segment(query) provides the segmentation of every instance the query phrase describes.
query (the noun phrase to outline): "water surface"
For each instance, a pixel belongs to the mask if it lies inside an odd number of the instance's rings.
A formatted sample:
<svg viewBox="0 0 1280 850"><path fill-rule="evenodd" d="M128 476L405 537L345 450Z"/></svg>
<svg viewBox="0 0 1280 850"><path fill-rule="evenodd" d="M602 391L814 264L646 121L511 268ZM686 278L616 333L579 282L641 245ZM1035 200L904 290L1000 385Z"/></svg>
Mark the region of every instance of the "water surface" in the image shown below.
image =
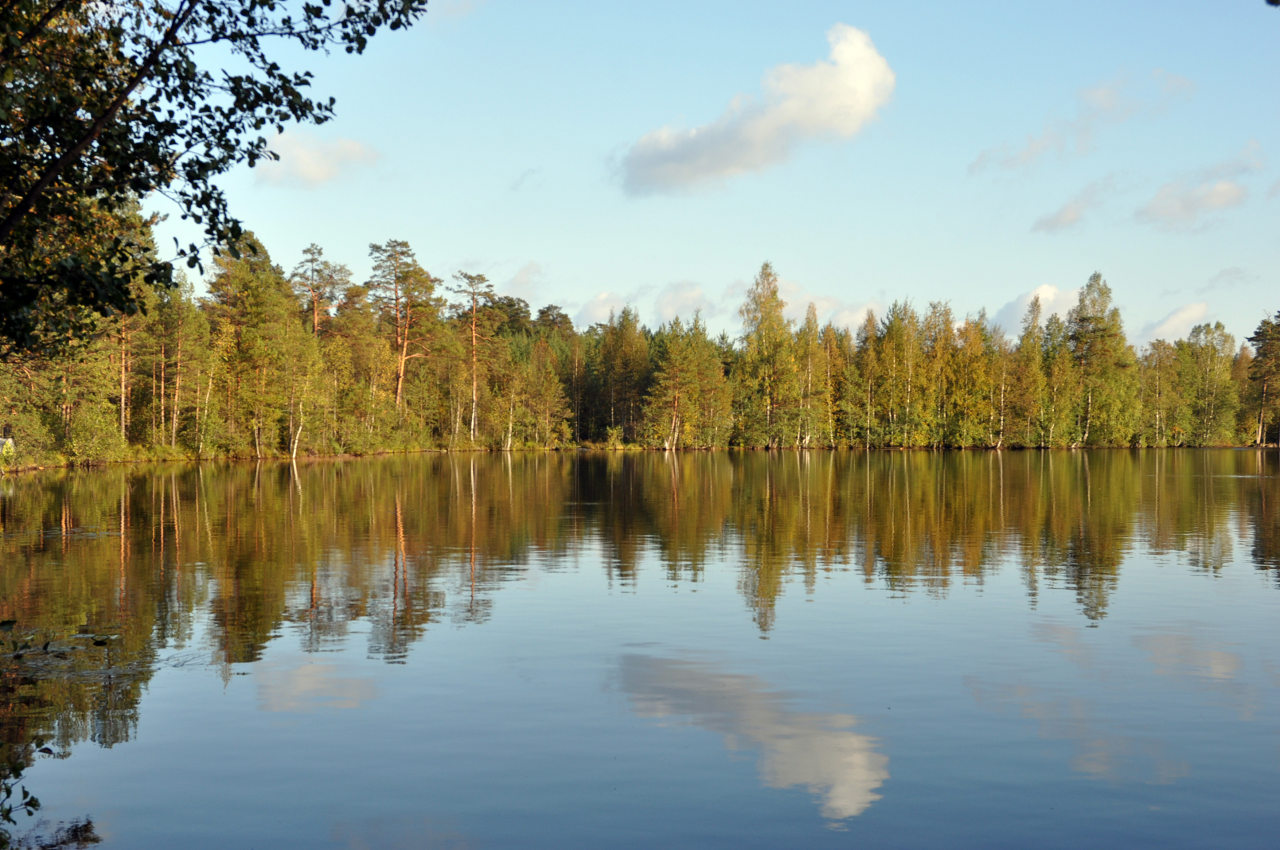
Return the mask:
<svg viewBox="0 0 1280 850"><path fill-rule="evenodd" d="M456 455L279 465L121 468L0 480L0 737L19 779L44 805L8 828L13 840L33 845L71 827L101 837L103 847L972 846L1273 846L1280 819L1273 795L1280 773L1280 460L1274 450L1021 453L795 453Z"/></svg>

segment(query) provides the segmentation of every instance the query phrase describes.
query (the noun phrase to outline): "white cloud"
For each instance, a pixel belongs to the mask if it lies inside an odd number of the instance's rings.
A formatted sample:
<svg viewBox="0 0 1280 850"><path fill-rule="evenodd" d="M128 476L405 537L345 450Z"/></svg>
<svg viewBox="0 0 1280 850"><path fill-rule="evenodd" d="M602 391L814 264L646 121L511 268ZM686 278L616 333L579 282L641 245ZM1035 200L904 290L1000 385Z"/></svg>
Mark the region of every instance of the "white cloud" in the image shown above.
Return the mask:
<svg viewBox="0 0 1280 850"><path fill-rule="evenodd" d="M1248 197L1248 188L1238 179L1261 171L1266 166L1259 144L1251 139L1237 155L1206 168L1193 175L1165 183L1148 202L1135 213L1135 217L1162 229L1184 231L1197 229L1205 224L1203 217L1242 204Z"/></svg>
<svg viewBox="0 0 1280 850"><path fill-rule="evenodd" d="M994 322L1009 335L1015 337L1020 334L1027 309L1033 298L1039 297L1040 301L1042 323L1052 315L1056 314L1063 318L1078 303L1079 288L1065 290L1049 284L1043 284L1025 293L1021 294L1001 307L995 315Z"/></svg>
<svg viewBox="0 0 1280 850"><path fill-rule="evenodd" d="M856 301L835 296L811 293L792 281L783 278L779 283L779 293L785 302L784 316L799 324L804 321L810 302L814 305L819 325L824 325L829 322L839 328L845 328L855 331L860 327L869 311L881 311L882 305L876 300Z"/></svg>
<svg viewBox="0 0 1280 850"><path fill-rule="evenodd" d="M1084 189L1056 211L1041 217L1033 224L1032 230L1037 232L1054 233L1074 226L1081 221L1086 211L1100 204L1108 192L1113 188L1114 180L1108 177L1088 184Z"/></svg>
<svg viewBox="0 0 1280 850"><path fill-rule="evenodd" d="M608 291L599 293L583 305L574 316L575 327L587 328L594 324L608 322L611 314L619 313L623 308L634 302L633 298Z"/></svg>
<svg viewBox="0 0 1280 850"><path fill-rule="evenodd" d="M1029 166L1047 154L1076 155L1087 153L1091 148L1095 132L1107 125L1119 124L1140 114L1158 113L1172 103L1185 98L1195 89L1191 81L1157 68L1152 74L1156 90L1131 93L1129 83L1119 78L1081 91L1077 97L1079 102L1075 116L1050 122L1036 135L1030 136L1019 146L1004 144L985 149L971 162L968 170L971 175L991 168L1014 169Z"/></svg>
<svg viewBox="0 0 1280 850"><path fill-rule="evenodd" d="M377 161L380 155L366 144L350 139L321 140L309 134L296 131L287 131L271 141L269 147L280 156L279 161L263 161L254 169L258 180L275 185L288 185L312 188L337 178L347 167L367 164Z"/></svg>
<svg viewBox="0 0 1280 850"><path fill-rule="evenodd" d="M522 298L532 304L531 300L545 281L545 275L543 267L535 261L530 261L521 266L515 273L501 288L505 293Z"/></svg>
<svg viewBox="0 0 1280 850"><path fill-rule="evenodd" d="M1173 340L1185 338L1189 333L1192 327L1203 322L1209 311L1207 302L1199 301L1176 308L1160 320L1147 325L1140 332L1138 342L1145 343L1157 339Z"/></svg>
<svg viewBox="0 0 1280 850"><path fill-rule="evenodd" d="M797 144L809 138L852 138L888 101L894 89L895 74L864 31L839 23L827 31L831 60L803 66L783 65L771 69L764 77L764 96L759 100L743 96L735 97L725 112L714 122L690 129L661 128L640 138L625 155L621 167L624 190L633 195L677 191L744 173L761 170L786 159Z"/></svg>
<svg viewBox="0 0 1280 850"><path fill-rule="evenodd" d="M1135 213L1136 218L1166 230L1191 230L1201 224L1204 215L1238 206L1247 198L1247 189L1235 180L1217 179L1190 185L1183 181L1174 181L1163 185L1149 201Z"/></svg>
<svg viewBox="0 0 1280 850"><path fill-rule="evenodd" d="M669 284L657 293L654 298L654 307L660 321L664 323L678 317L686 324L692 321L695 313L701 313L704 320L721 312L721 308L709 299L701 286L690 282L681 281Z"/></svg>

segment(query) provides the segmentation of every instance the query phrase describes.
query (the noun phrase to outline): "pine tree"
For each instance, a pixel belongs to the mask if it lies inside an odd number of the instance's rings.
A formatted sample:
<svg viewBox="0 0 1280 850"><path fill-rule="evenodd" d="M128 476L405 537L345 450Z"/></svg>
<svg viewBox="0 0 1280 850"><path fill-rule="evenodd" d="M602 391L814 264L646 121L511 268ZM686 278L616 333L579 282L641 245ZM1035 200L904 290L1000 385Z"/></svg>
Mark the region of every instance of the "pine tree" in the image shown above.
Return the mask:
<svg viewBox="0 0 1280 850"><path fill-rule="evenodd" d="M459 271L453 277L459 284L450 290L463 297L458 309L459 316L465 319L464 333L470 383L470 400L469 433L472 444L477 442L478 414L480 390L488 360L488 343L492 341L501 316L491 309L494 296L493 288L484 275Z"/></svg>
<svg viewBox="0 0 1280 850"><path fill-rule="evenodd" d="M395 357L395 405L397 413L401 412L408 362L428 355L438 320L440 303L434 296L435 288L440 281L429 274L421 267L408 243L400 240L388 240L385 244L370 244L370 255L374 261L373 274L368 283L368 289L374 303L380 307L385 320L393 330L393 349Z"/></svg>
<svg viewBox="0 0 1280 850"><path fill-rule="evenodd" d="M727 430L723 425L728 406L728 388L720 358L697 315L687 328L678 317L661 328L654 336L654 377L645 405L645 443L669 450L691 447L704 448L720 445Z"/></svg>
<svg viewBox="0 0 1280 850"><path fill-rule="evenodd" d="M600 329L598 360L598 383L600 388L607 439L610 443L639 441L644 401L651 380L652 368L648 340L633 307L626 306L617 315L611 314L608 324Z"/></svg>
<svg viewBox="0 0 1280 850"><path fill-rule="evenodd" d="M223 412L223 450L237 454L249 448L259 459L279 448L281 426L287 404L287 368L289 359L297 353L290 348L290 328L300 320L292 291L281 270L272 264L265 248L249 233L238 248L239 259L226 254L215 258L215 275L209 286L212 299L209 309L215 332L223 337L224 370L220 376L225 400Z"/></svg>
<svg viewBox="0 0 1280 850"><path fill-rule="evenodd" d="M1280 412L1280 310L1274 318L1263 320L1249 340L1254 349L1254 355L1249 374L1257 388L1257 414L1254 443L1259 445L1268 441L1271 423L1277 419Z"/></svg>

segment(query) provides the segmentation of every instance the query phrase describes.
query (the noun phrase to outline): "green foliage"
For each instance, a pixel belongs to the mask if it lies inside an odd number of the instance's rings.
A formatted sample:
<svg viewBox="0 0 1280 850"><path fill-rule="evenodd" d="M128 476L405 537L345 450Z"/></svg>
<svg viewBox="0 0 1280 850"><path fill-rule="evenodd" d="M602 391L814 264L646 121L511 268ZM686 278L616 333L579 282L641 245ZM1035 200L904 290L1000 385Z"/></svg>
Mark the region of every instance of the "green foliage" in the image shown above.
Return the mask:
<svg viewBox="0 0 1280 850"><path fill-rule="evenodd" d="M270 0L144 0L126 5L70 0L55 3L15 0L0 8L0 61L5 81L0 90L0 126L5 140L0 164L0 272L0 352L63 344L71 334L83 334L97 317L135 313L142 301L136 280L155 286L171 284L172 265L156 259L136 233L120 225L134 199L160 190L177 203L183 217L201 225L213 244L234 244L242 234L215 179L233 167L274 157L263 134L295 122L323 123L333 115L333 101L309 98L310 71L287 71L268 53L268 45L285 42L287 50L362 52L374 32L410 25L426 11L426 0L373 0L356 4L283 4ZM197 245L182 249L189 265L197 264Z"/></svg>
<svg viewBox="0 0 1280 850"><path fill-rule="evenodd" d="M1011 358L1009 398L1011 444L1026 447L1037 447L1046 445L1046 378L1044 370L1044 332L1041 326L1041 307L1039 296L1034 296L1029 304L1023 320L1022 331Z"/></svg>
<svg viewBox="0 0 1280 850"><path fill-rule="evenodd" d="M797 445L800 435L798 417L802 386L796 362L791 322L783 316L784 302L779 295L778 276L767 261L762 266L739 311L743 321L742 356L735 374L734 401L736 433L735 442L741 445L777 447Z"/></svg>
<svg viewBox="0 0 1280 850"><path fill-rule="evenodd" d="M1074 361L1078 371L1081 400L1075 423L1076 442L1082 445L1127 445L1132 442L1137 428L1137 405L1136 356L1126 341L1118 309L1111 306L1111 290L1099 273L1094 272L1080 293L1077 305L1068 313L1067 330Z"/></svg>
<svg viewBox="0 0 1280 850"><path fill-rule="evenodd" d="M1254 346L1254 354L1248 375L1257 387L1255 443L1280 442L1280 310L1273 318L1263 320L1248 341Z"/></svg>
<svg viewBox="0 0 1280 850"><path fill-rule="evenodd" d="M127 450L125 443L116 426L115 411L105 402L77 406L70 417L66 450L71 460L81 462L116 461L125 459Z"/></svg>
<svg viewBox="0 0 1280 850"><path fill-rule="evenodd" d="M812 304L798 326L786 318L775 271L765 263L742 305L743 333L737 344L723 334L713 340L699 316L647 329L631 306L579 334L555 304L532 314L524 300L496 294L483 275L458 273L457 300L449 307L407 243L395 240L371 247L376 267L367 285L356 285L313 244L288 278L251 234L217 257L207 299L197 302L189 286L145 295L147 313L96 322L76 352L0 360L0 405L17 443L9 466L191 457L290 457L445 449L555 449L575 444L659 448L987 447L1033 447L1222 445L1276 438L1280 417L1280 325L1268 319L1241 350L1220 324L1197 326L1185 340L1152 342L1138 359L1127 342L1107 284L1095 274L1066 319L1052 315L1042 324L1039 302L1030 303L1017 341L1010 340L981 313L957 323L947 303L933 303L923 316L901 300L879 317L869 311L856 332L820 322Z"/></svg>
<svg viewBox="0 0 1280 850"><path fill-rule="evenodd" d="M644 402L652 377L653 366L650 357L649 342L634 308L627 306L619 314L611 314L608 324L599 327L599 345L594 380L599 396L598 418L605 434L610 429L617 428L624 442L639 442Z"/></svg>
<svg viewBox="0 0 1280 850"><path fill-rule="evenodd" d="M693 323L687 326L677 318L660 328L654 337L653 350L655 366L652 386L644 402L644 445L666 449L722 447L727 444L729 433L727 422L731 401L729 387L718 350L709 338L699 316L695 316Z"/></svg>

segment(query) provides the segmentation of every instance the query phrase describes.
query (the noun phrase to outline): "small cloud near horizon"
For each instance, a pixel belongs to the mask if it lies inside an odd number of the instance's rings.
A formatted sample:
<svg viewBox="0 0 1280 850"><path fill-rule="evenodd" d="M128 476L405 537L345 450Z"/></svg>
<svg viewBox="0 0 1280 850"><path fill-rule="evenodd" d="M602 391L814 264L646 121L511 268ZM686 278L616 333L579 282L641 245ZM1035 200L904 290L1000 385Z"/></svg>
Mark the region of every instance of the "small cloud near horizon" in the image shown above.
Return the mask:
<svg viewBox="0 0 1280 850"><path fill-rule="evenodd" d="M1200 301L1178 307L1159 320L1146 325L1138 335L1136 342L1145 344L1157 339L1174 340L1185 338L1194 326L1202 323L1209 313L1208 302Z"/></svg>
<svg viewBox="0 0 1280 850"><path fill-rule="evenodd" d="M254 170L257 181L273 185L314 188L338 178L350 168L375 163L380 156L376 150L361 142L346 138L324 140L304 132L290 130L275 137L268 146L279 156L279 161L263 160Z"/></svg>
<svg viewBox="0 0 1280 850"><path fill-rule="evenodd" d="M529 261L523 265L500 287L505 293L522 298L535 309L544 305L533 305L531 299L545 280L545 272L542 266L535 261Z"/></svg>
<svg viewBox="0 0 1280 850"><path fill-rule="evenodd" d="M869 312L883 312L883 304L874 299L856 301L835 296L814 294L793 281L782 277L779 282L779 294L786 303L783 312L785 317L795 322L797 327L804 322L809 305L813 304L819 325L824 326L828 323L855 333L860 328Z"/></svg>
<svg viewBox="0 0 1280 850"><path fill-rule="evenodd" d="M1062 289L1050 284L1043 284L1019 295L1002 306L995 314L994 323L1003 329L1008 336L1016 338L1022 331L1022 324L1029 306L1033 298L1039 297L1041 310L1041 325L1051 316L1056 314L1065 319L1068 313L1078 303L1080 288Z"/></svg>
<svg viewBox="0 0 1280 850"><path fill-rule="evenodd" d="M624 155L620 169L623 189L632 196L682 191L742 174L763 170L784 161L801 142L816 138L852 138L889 100L895 87L895 74L865 32L844 24L836 24L826 33L830 48L829 60L807 65L780 65L765 73L763 97L736 96L716 121L690 129L662 128L642 136Z"/></svg>
<svg viewBox="0 0 1280 850"><path fill-rule="evenodd" d="M630 306L635 307L640 293L634 292L628 295L620 294L610 291L598 292L593 298L581 305L573 316L574 326L584 330L598 323L608 323L610 316L621 312L623 308Z"/></svg>
<svg viewBox="0 0 1280 850"><path fill-rule="evenodd" d="M654 296L654 306L660 323L666 323L678 317L685 324L692 322L695 314L699 314L705 323L708 317L715 316L723 312L723 308L710 300L700 285L689 281L679 281L668 284Z"/></svg>

